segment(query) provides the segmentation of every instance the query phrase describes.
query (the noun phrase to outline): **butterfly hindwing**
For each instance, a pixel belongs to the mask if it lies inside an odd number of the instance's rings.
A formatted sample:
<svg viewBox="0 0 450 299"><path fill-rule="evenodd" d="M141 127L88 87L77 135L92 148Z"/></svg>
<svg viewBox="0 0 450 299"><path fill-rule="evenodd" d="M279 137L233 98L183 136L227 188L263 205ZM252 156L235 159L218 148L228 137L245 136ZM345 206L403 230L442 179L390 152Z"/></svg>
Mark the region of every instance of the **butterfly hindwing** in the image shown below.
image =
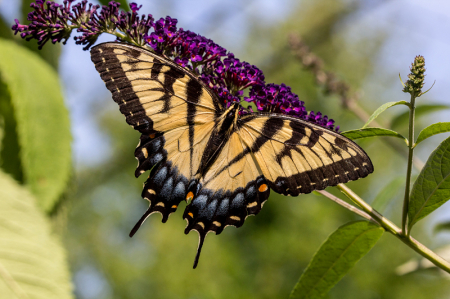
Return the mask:
<svg viewBox="0 0 450 299"><path fill-rule="evenodd" d="M333 186L366 176L373 171L372 163L365 152L355 143L343 136L332 131L299 119L278 114L254 114L241 119L239 131L243 139L247 143L271 188L278 193L295 196L302 193L309 193L315 190L321 190L328 186Z"/></svg>
<svg viewBox="0 0 450 299"><path fill-rule="evenodd" d="M195 229L199 234L200 240L196 259L194 263L194 267L197 265L198 259L204 239L207 233L212 231L219 235L226 226L230 225L238 227L242 226L247 216L258 214L264 203L269 198L270 190L256 162L238 133L233 131L227 139L214 162L202 177L199 183L200 189L185 210L183 217L187 220L188 224L185 229L185 234Z"/></svg>

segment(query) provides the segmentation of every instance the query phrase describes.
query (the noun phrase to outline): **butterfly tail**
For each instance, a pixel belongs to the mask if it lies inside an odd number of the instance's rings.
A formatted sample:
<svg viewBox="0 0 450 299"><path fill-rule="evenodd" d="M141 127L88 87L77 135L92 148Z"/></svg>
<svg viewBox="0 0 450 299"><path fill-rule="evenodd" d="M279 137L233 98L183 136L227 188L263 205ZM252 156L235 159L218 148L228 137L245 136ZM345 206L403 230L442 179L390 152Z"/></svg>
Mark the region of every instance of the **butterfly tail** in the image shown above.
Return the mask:
<svg viewBox="0 0 450 299"><path fill-rule="evenodd" d="M201 251L206 235L200 234L199 235L199 243L196 256L194 262L193 269L197 269L196 268L198 264L199 259Z"/></svg>
<svg viewBox="0 0 450 299"><path fill-rule="evenodd" d="M134 226L129 234L129 237L133 237L134 235L138 230L144 222L150 215L152 213L151 208L152 207L149 207L142 217L138 220L138 221Z"/></svg>

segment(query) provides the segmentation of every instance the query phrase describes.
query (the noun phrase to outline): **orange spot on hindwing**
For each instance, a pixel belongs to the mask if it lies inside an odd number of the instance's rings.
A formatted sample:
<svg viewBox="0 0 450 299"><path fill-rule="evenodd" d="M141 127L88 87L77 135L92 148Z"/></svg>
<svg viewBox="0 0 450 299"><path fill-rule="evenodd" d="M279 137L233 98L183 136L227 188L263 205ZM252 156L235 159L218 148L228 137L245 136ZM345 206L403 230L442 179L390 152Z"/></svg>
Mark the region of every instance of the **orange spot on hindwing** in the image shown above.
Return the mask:
<svg viewBox="0 0 450 299"><path fill-rule="evenodd" d="M192 191L188 192L188 193L186 197L186 201L189 205L190 201L194 198L194 195Z"/></svg>
<svg viewBox="0 0 450 299"><path fill-rule="evenodd" d="M151 134L149 134L149 136L151 139L155 138L155 134L153 133Z"/></svg>
<svg viewBox="0 0 450 299"><path fill-rule="evenodd" d="M268 190L268 186L265 184L261 184L263 185L260 185L258 189L259 191L260 192L264 192Z"/></svg>

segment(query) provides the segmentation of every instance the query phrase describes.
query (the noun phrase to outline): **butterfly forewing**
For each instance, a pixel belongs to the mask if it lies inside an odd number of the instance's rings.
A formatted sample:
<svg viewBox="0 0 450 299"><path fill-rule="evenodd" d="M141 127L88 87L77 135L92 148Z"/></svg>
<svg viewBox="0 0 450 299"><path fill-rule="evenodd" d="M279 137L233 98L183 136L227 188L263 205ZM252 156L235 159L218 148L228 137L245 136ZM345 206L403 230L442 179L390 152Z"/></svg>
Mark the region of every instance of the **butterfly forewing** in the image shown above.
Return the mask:
<svg viewBox="0 0 450 299"><path fill-rule="evenodd" d="M191 73L171 62L148 51L128 45L116 43L104 43L93 48L91 52L92 60L106 85L108 89L112 92L113 98L120 106L120 110L126 117L126 122L142 133L149 134L168 131L175 128L195 123L197 116L212 121L220 107L218 101L213 96Z"/></svg>
<svg viewBox="0 0 450 299"><path fill-rule="evenodd" d="M239 132L250 148L270 186L275 192L295 196L301 193L309 193L315 190L321 190L328 186L333 186L366 176L373 171L372 163L364 151L355 143L343 136L332 131L299 119L276 114L251 115L242 119Z"/></svg>

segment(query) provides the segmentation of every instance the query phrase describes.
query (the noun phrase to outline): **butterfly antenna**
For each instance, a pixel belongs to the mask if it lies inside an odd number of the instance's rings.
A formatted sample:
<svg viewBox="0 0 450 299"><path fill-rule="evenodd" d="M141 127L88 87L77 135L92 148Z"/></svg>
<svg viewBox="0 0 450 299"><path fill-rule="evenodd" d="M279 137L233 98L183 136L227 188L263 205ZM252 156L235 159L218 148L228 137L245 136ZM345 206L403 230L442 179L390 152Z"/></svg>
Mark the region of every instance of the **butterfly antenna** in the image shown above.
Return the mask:
<svg viewBox="0 0 450 299"><path fill-rule="evenodd" d="M205 237L205 235L201 235L200 233L199 245L198 246L197 252L194 263L193 268L193 269L197 269L196 268L198 264L199 259L201 251Z"/></svg>
<svg viewBox="0 0 450 299"><path fill-rule="evenodd" d="M133 235L137 232L140 227L151 213L150 208L151 207L149 207L142 217L139 220L134 226L129 234L129 237L133 237Z"/></svg>

